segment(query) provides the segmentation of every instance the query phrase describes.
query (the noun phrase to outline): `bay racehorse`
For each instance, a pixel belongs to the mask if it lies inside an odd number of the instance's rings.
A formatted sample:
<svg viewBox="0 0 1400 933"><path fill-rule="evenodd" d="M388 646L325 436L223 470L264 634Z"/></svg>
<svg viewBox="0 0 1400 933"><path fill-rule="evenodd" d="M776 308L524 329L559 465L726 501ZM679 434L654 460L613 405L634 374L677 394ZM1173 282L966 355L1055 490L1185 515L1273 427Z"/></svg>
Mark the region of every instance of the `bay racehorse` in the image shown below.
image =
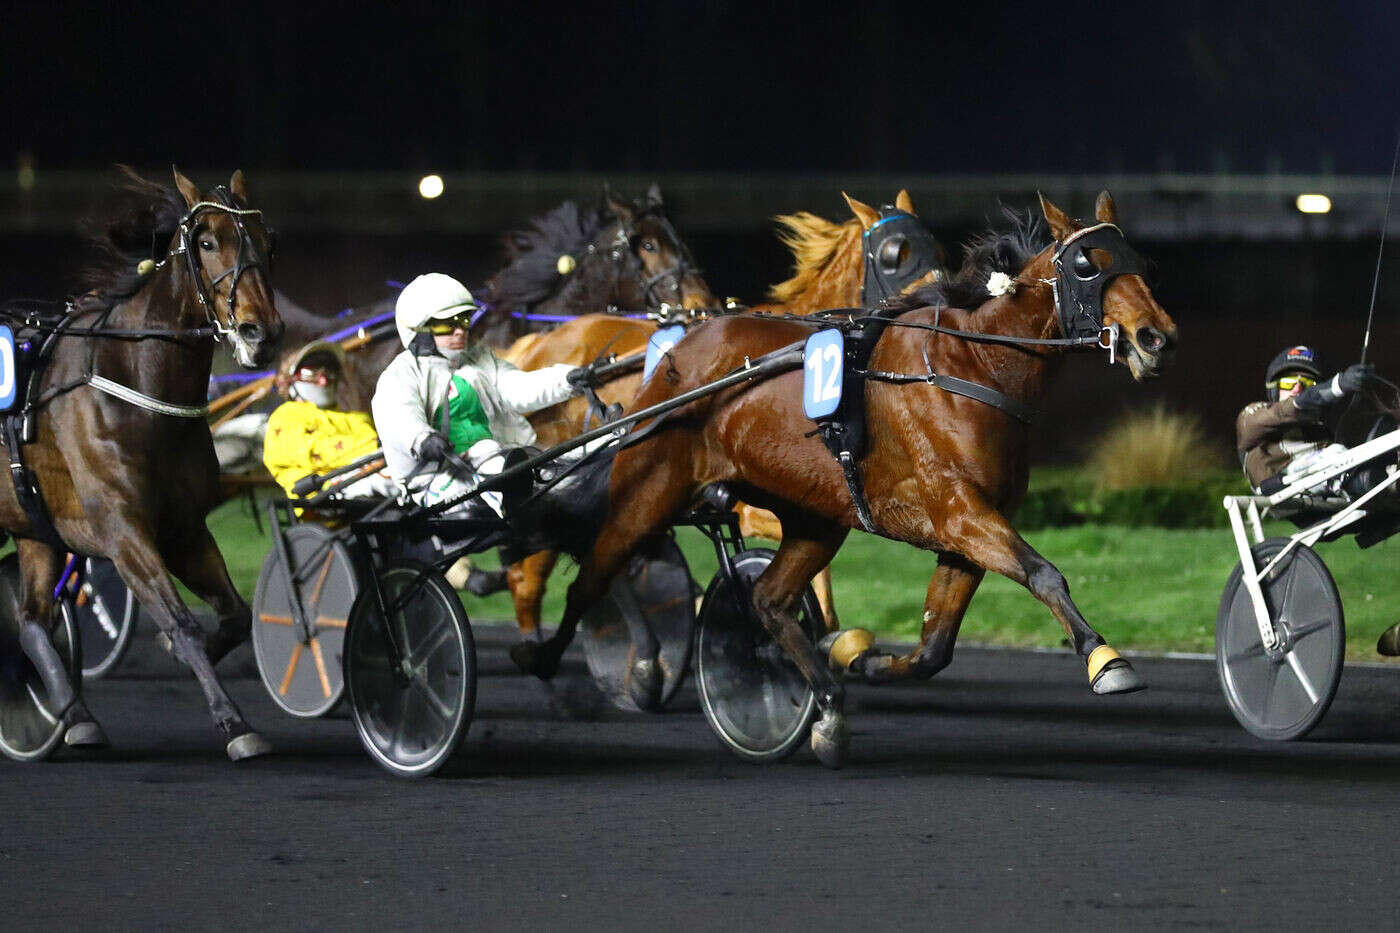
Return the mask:
<svg viewBox="0 0 1400 933"><path fill-rule="evenodd" d="M22 449L43 504L24 508L14 483L0 483L0 526L16 538L23 587L19 642L43 679L52 708L62 709L69 745L102 745L106 739L64 671L50 638L54 622L54 590L62 571L64 551L110 558L140 604L159 626L175 657L193 669L229 756L235 760L266 753L270 746L252 731L214 673L219 659L250 636L250 609L235 589L204 517L219 500L218 468L203 411L216 341L226 339L242 366L265 366L275 355L283 330L269 282L270 239L260 211L251 208L242 172L206 195L176 170L172 190L127 172L126 209L111 225L93 232L106 257L88 283L92 288L62 319L42 326L52 336L31 403L38 432ZM219 628L207 637L172 583L172 574L215 609Z"/></svg>
<svg viewBox="0 0 1400 933"><path fill-rule="evenodd" d="M583 612L604 594L611 577L646 538L663 532L711 484L725 484L741 499L767 507L780 518L783 535L776 557L754 586L752 600L758 618L813 688L820 712L810 742L822 763L839 767L849 749L841 668L875 682L931 676L948 664L966 607L988 569L1022 584L1052 611L1085 664L1094 693L1124 693L1143 686L1130 665L1113 651L1077 610L1064 577L1017 533L1010 522L1027 489L1029 428L1019 415L1042 394L1064 360L1066 345L1102 344L1138 379L1159 373L1173 354L1177 327L1154 299L1142 276L1143 262L1121 236L1113 199L1104 191L1096 204L1097 224L1082 228L1042 196L1041 209L1050 230L1028 220L1012 233L987 237L975 246L957 277L904 300L877 339L863 381L870 443L863 461L864 497L878 534L936 552L939 565L927 589L921 646L903 657L891 657L864 643L831 646L830 656L808 640L798 620L798 603L814 574L828 563L861 517L840 465L815 435L803 409L803 374L798 370L700 398L615 455L607 516L569 591L561 627L549 642L520 642L511 652L519 667L542 677L552 676ZM813 332L810 323L736 314L695 326L661 363L633 403L634 411L704 385L772 351L798 344Z"/></svg>
<svg viewBox="0 0 1400 933"><path fill-rule="evenodd" d="M770 301L751 309L762 313L808 314L829 308L859 306L866 277L866 235L880 220L879 210L843 194L853 216L843 223L834 223L807 211L776 217L782 241L794 255L793 276L769 290ZM559 363L582 367L605 353L622 356L642 351L657 325L648 321L625 320L614 315L595 314L575 319L550 332L528 335L516 341L504 355L515 365L528 370ZM547 580L558 560L556 552L540 552L511 564L507 579L521 632L529 638L540 635L540 612ZM590 423L590 403L577 397L529 416L543 448L563 441L583 431ZM737 506L743 535L780 539L781 527L772 512L742 503ZM595 390L604 405L631 403L642 383L640 372L611 380ZM898 291L910 292L934 280L942 273L942 251L935 248L932 255L923 257L909 283L899 282ZM839 628L828 569L824 567L812 581L829 631ZM918 216L907 190L899 190L894 205L897 212Z"/></svg>

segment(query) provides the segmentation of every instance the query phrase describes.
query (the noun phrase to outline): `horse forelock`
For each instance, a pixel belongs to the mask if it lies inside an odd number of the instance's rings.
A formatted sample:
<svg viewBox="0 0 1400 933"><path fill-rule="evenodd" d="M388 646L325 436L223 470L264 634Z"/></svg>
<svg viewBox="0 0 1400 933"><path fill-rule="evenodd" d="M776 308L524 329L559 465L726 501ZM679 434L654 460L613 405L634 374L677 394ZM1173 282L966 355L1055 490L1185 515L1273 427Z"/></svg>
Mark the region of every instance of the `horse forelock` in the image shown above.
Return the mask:
<svg viewBox="0 0 1400 933"><path fill-rule="evenodd" d="M577 259L598 234L604 224L604 218L598 210L582 208L574 201L566 201L545 214L533 219L522 229L508 232L503 239L505 264L487 283L485 297L493 306L512 309L532 306L552 296L564 280L558 271L559 257L569 255Z"/></svg>
<svg viewBox="0 0 1400 933"><path fill-rule="evenodd" d="M787 280L771 287L769 294L774 301L784 304L790 304L819 283L843 251L853 249L859 259L859 243L863 229L859 221L854 218L842 224L834 223L809 212L802 211L793 214L781 215L774 218L780 229L778 238L793 254L795 266L793 275Z"/></svg>

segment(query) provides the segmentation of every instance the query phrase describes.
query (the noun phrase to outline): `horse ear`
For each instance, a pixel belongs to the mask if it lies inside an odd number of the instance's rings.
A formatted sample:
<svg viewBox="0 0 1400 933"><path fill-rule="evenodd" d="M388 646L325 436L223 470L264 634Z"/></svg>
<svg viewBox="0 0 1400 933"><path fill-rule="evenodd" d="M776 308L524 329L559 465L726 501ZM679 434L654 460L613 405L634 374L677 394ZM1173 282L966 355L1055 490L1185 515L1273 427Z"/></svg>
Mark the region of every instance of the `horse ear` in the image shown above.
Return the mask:
<svg viewBox="0 0 1400 933"><path fill-rule="evenodd" d="M192 208L202 200L202 194L196 186L172 164L172 172L176 186L185 201L188 208Z"/></svg>
<svg viewBox="0 0 1400 933"><path fill-rule="evenodd" d="M861 223L864 230L869 230L878 219L878 212L868 205L842 192L843 196L852 212Z"/></svg>
<svg viewBox="0 0 1400 933"><path fill-rule="evenodd" d="M657 183L653 182L648 189L646 193L646 202L649 208L654 209L659 209L663 207L664 203L660 187Z"/></svg>
<svg viewBox="0 0 1400 933"><path fill-rule="evenodd" d="M899 210L912 215L917 215L907 189L901 189L896 196L895 205Z"/></svg>
<svg viewBox="0 0 1400 933"><path fill-rule="evenodd" d="M246 180L241 169L236 169L231 177L229 185L230 191L246 204L250 202L247 190Z"/></svg>
<svg viewBox="0 0 1400 933"><path fill-rule="evenodd" d="M609 215L625 221L631 221L635 219L633 207L624 200L617 197L605 181L602 192L602 207L604 212Z"/></svg>
<svg viewBox="0 0 1400 933"><path fill-rule="evenodd" d="M1097 220L1103 223L1111 223L1115 224L1119 221L1114 199L1106 189L1100 192L1096 199L1095 212Z"/></svg>
<svg viewBox="0 0 1400 933"><path fill-rule="evenodd" d="M1050 227L1053 236L1057 241L1064 240L1076 230L1075 225L1063 211L1051 202L1042 194L1038 193L1042 213Z"/></svg>

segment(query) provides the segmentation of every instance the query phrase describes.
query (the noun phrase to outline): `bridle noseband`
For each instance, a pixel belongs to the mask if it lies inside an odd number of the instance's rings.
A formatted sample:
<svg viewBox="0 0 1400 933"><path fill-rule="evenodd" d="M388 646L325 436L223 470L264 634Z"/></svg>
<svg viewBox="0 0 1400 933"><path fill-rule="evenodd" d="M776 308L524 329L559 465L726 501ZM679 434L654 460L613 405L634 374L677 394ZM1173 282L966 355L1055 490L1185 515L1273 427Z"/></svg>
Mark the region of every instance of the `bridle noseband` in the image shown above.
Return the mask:
<svg viewBox="0 0 1400 933"><path fill-rule="evenodd" d="M262 210L239 207L236 197L223 185L214 187L212 193L217 200L205 200L192 205L179 222L177 247L171 251L171 256L183 254L194 283L195 292L213 330L215 339L220 340L234 332L238 282L250 269L261 268L266 276L271 256L262 254L254 243L244 221L244 217L261 216ZM204 281L203 270L194 241L195 228L201 214L219 212L231 217L239 238L238 251L233 265L210 279L207 288ZM231 280L225 297L228 308L228 321L220 320L217 310L218 285L226 279Z"/></svg>

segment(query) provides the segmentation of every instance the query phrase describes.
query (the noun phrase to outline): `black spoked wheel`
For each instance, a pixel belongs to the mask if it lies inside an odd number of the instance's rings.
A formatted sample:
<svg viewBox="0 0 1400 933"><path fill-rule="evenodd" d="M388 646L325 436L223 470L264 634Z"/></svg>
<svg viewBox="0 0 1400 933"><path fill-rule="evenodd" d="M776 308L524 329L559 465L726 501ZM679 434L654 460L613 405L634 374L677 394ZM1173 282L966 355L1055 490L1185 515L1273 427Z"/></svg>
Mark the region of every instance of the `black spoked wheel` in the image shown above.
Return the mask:
<svg viewBox="0 0 1400 933"><path fill-rule="evenodd" d="M615 578L607 596L582 617L583 650L594 681L618 708L633 711L640 709L632 698L629 683L634 655L630 626L647 626L660 644L658 658L662 674L662 689L655 710L664 707L678 691L688 671L694 643L695 614L691 575L683 554L673 540L666 538L655 550L635 558L626 571Z"/></svg>
<svg viewBox="0 0 1400 933"><path fill-rule="evenodd" d="M1246 730L1263 739L1285 741L1303 737L1322 719L1334 697L1340 680L1345 652L1345 633L1342 604L1332 577L1315 550L1298 545L1261 584L1267 608L1279 637L1279 648L1267 651L1257 625L1253 605L1242 579L1242 568L1237 565L1224 588L1217 620L1216 645L1217 668L1222 688L1233 715ZM1261 569L1289 543L1287 538L1270 538L1252 549L1256 568Z"/></svg>
<svg viewBox="0 0 1400 933"><path fill-rule="evenodd" d="M59 716L47 706L47 693L36 671L19 645L19 613L22 597L18 557L12 554L0 561L0 753L18 761L36 761L46 759L62 742L65 728ZM67 666L69 675L75 687L81 683L81 669L76 630L68 614L60 614L53 636L55 647Z"/></svg>
<svg viewBox="0 0 1400 933"><path fill-rule="evenodd" d="M379 582L388 616L381 611L372 587L365 587L352 608L346 638L345 679L356 729L365 747L381 766L397 776L418 777L432 774L452 756L470 724L475 702L476 680L475 648L468 619L454 591L439 572L417 561L401 560L379 571Z"/></svg>
<svg viewBox="0 0 1400 933"><path fill-rule="evenodd" d="M289 575L276 546L269 552L260 571L252 606L254 655L263 683L276 704L292 716L311 718L327 714L339 703L344 692L343 653L347 621L359 587L350 554L344 543L325 527L307 523L290 528L283 533L292 567ZM292 606L298 596L306 631L302 627Z"/></svg>
<svg viewBox="0 0 1400 933"><path fill-rule="evenodd" d="M806 680L740 600L748 600L754 583L773 559L774 551L767 549L750 549L733 558L735 569L744 584L742 595L735 592L721 572L714 577L706 593L699 613L695 664L700 700L707 720L723 744L742 759L758 763L774 762L791 754L806 737L817 709L815 696ZM823 618L815 596L809 588L801 602L801 622L810 639L817 641L824 631Z"/></svg>
<svg viewBox="0 0 1400 933"><path fill-rule="evenodd" d="M103 677L120 663L130 646L139 614L139 605L111 561L99 558L85 558L77 591L65 593L60 601L60 611L71 616L83 648L83 679L88 682Z"/></svg>

